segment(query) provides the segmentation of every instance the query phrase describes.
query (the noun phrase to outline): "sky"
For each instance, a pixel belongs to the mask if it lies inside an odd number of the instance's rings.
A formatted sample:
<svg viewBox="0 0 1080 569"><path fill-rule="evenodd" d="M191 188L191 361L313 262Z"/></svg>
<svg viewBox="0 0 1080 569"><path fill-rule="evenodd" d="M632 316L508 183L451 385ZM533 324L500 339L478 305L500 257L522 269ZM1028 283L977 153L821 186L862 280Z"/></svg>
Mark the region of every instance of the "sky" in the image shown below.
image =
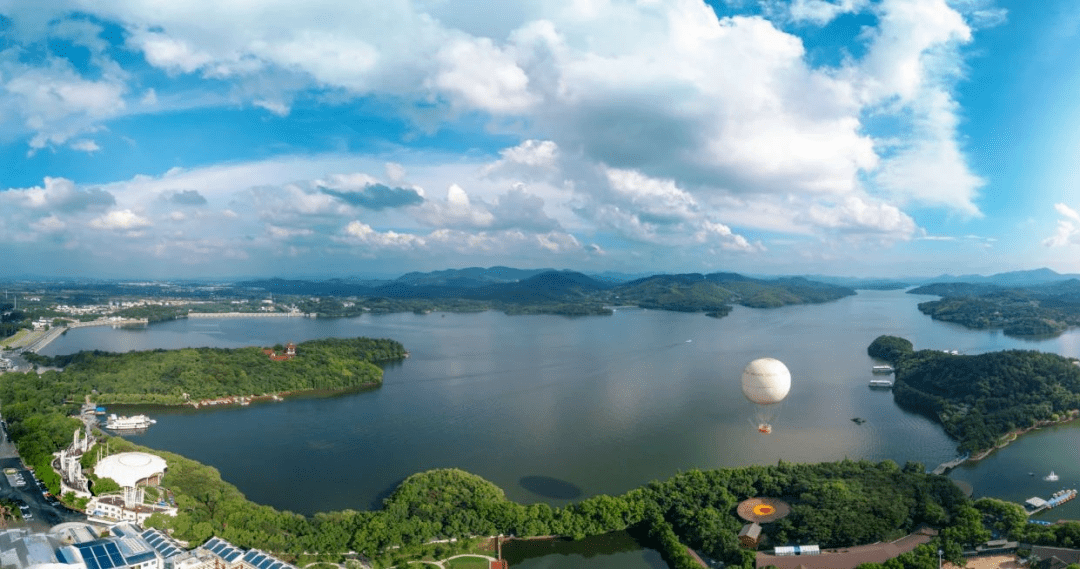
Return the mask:
<svg viewBox="0 0 1080 569"><path fill-rule="evenodd" d="M1043 267L1080 273L1080 11L1071 0L508 0L490 3L459 0L9 0L0 3L0 230L0 278L25 276L163 279L396 276L407 272L494 265L633 273L734 272L878 277L999 272Z"/></svg>

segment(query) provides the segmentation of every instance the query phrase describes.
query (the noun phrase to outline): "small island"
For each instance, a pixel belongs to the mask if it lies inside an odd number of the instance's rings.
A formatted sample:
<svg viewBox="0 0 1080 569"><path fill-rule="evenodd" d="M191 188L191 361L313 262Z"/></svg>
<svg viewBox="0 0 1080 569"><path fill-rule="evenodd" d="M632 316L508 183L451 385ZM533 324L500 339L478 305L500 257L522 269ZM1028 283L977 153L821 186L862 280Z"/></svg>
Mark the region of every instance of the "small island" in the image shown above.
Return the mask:
<svg viewBox="0 0 1080 569"><path fill-rule="evenodd" d="M974 355L957 355L938 350L914 350L911 341L893 336L880 336L868 348L868 355L890 362L895 369L894 399L901 406L924 414L941 423L947 433L959 442L959 450L977 456L1004 445L1023 432L1039 426L1074 419L1080 412L1080 368L1075 360L1054 354L1023 350L1014 350Z"/></svg>

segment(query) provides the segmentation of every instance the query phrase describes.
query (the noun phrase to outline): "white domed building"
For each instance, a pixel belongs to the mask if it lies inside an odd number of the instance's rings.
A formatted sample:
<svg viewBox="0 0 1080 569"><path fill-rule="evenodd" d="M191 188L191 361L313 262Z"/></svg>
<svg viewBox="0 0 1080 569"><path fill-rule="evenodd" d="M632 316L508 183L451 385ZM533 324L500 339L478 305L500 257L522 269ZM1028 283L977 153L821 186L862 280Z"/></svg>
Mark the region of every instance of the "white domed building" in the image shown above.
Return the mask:
<svg viewBox="0 0 1080 569"><path fill-rule="evenodd" d="M94 470L95 476L114 480L122 489L122 495L95 496L87 506L87 515L101 517L111 521L126 520L141 524L153 513L163 513L176 516L176 508L163 503L155 504L145 504L145 488L149 486L158 487L167 468L166 460L158 456L142 452L127 452L109 456L99 461Z"/></svg>

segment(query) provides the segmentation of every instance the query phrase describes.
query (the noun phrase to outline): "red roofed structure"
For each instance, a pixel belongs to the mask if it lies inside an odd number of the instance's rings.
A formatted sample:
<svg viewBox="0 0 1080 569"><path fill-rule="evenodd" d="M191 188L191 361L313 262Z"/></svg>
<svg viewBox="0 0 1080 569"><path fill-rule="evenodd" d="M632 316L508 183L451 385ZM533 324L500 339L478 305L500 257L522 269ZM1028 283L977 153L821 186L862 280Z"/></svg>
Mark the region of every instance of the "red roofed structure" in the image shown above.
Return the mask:
<svg viewBox="0 0 1080 569"><path fill-rule="evenodd" d="M290 341L286 346L284 354L277 354L274 350L269 348L263 349L263 353L268 355L272 361L285 361L291 359L296 356L296 345Z"/></svg>

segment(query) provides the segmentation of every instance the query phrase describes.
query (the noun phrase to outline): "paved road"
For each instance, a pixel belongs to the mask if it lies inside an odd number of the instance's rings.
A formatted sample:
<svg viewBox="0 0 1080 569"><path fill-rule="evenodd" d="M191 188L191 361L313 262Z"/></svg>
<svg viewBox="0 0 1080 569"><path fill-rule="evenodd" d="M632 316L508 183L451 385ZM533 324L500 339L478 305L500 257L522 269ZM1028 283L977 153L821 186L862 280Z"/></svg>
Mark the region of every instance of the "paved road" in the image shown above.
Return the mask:
<svg viewBox="0 0 1080 569"><path fill-rule="evenodd" d="M28 521L31 526L38 529L44 529L63 522L72 521L85 521L85 515L67 508L58 503L47 500L35 477L26 469L18 455L14 445L8 440L6 428L0 428L0 471L7 468L13 468L20 473L26 484L22 486L15 486L10 483L7 476L0 475L0 498L11 500L28 505L32 518Z"/></svg>

